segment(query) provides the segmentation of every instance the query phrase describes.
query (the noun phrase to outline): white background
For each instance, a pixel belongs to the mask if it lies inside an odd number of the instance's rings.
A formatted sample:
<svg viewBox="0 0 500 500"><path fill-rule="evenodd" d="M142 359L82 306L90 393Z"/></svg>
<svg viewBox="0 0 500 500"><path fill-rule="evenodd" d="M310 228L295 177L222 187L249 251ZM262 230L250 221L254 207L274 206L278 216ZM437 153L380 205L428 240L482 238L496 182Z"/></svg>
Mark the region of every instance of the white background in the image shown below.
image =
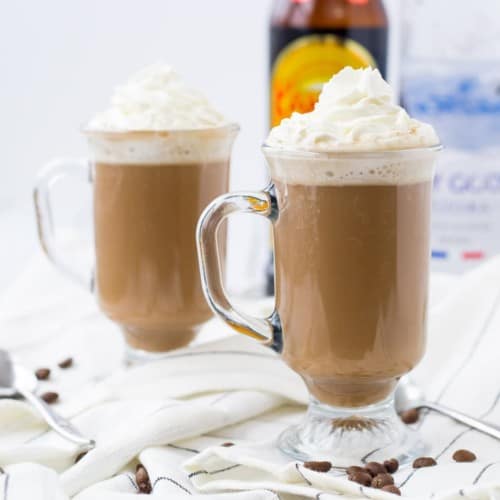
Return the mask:
<svg viewBox="0 0 500 500"><path fill-rule="evenodd" d="M260 145L267 132L267 110L268 24L271 0L18 0L14 1L0 0L0 136L1 146L0 227L5 228L0 249L0 288L13 278L35 247L36 238L30 199L36 173L44 163L55 156L84 156L87 150L78 129L93 113L106 107L112 88L141 67L157 61L165 61L173 65L191 85L202 89L213 103L228 117L240 123L242 130L235 147L232 182L232 189L256 189L265 186L266 176ZM252 239L267 239L267 230L245 221L232 225L230 245L230 276L245 288L253 284L248 281L261 274L237 270L261 265L259 254L265 253L266 244L256 244ZM388 0L387 4L393 27L398 28L393 16L398 0ZM75 187L73 199L81 195Z"/></svg>

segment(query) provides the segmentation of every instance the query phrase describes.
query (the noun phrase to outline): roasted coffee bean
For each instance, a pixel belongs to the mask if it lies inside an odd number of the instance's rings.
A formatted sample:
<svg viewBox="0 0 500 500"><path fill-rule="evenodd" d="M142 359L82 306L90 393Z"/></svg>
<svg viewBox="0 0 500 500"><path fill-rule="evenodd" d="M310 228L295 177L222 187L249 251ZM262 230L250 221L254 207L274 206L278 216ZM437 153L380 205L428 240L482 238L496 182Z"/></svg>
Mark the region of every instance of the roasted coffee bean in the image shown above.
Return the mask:
<svg viewBox="0 0 500 500"><path fill-rule="evenodd" d="M50 369L46 368L40 368L35 371L35 375L38 380L46 380L49 378L50 374Z"/></svg>
<svg viewBox="0 0 500 500"><path fill-rule="evenodd" d="M392 474L396 472L399 468L399 464L398 460L394 459L385 460L383 463L387 471L387 472Z"/></svg>
<svg viewBox="0 0 500 500"><path fill-rule="evenodd" d="M387 471L384 465L378 462L369 462L364 466L365 471L369 473L372 477L374 477L379 474L386 473Z"/></svg>
<svg viewBox="0 0 500 500"><path fill-rule="evenodd" d="M63 369L65 369L71 367L73 364L73 358L69 357L58 363L58 366Z"/></svg>
<svg viewBox="0 0 500 500"><path fill-rule="evenodd" d="M137 483L138 488L140 493L146 494L150 494L152 491L152 487L150 482L149 481L145 483Z"/></svg>
<svg viewBox="0 0 500 500"><path fill-rule="evenodd" d="M46 392L40 395L41 399L48 404L52 404L58 401L59 397L59 394L55 392Z"/></svg>
<svg viewBox="0 0 500 500"><path fill-rule="evenodd" d="M145 468L142 464L138 464L136 467L136 481L139 482L145 482L149 481L149 476L146 469Z"/></svg>
<svg viewBox="0 0 500 500"><path fill-rule="evenodd" d="M351 474L349 474L348 479L351 481L355 482L364 486L370 486L371 484L372 479L371 475L367 472L366 471L363 471L359 472L355 472Z"/></svg>
<svg viewBox="0 0 500 500"><path fill-rule="evenodd" d="M413 464L413 468L417 469L418 468L429 467L438 465L437 464L437 462L431 457L421 457L414 460Z"/></svg>
<svg viewBox="0 0 500 500"><path fill-rule="evenodd" d="M458 449L460 450L455 451L452 457L456 462L472 462L476 460L476 455L472 452L468 450L462 449Z"/></svg>
<svg viewBox="0 0 500 500"><path fill-rule="evenodd" d="M88 452L89 451L84 451L80 453L75 457L74 463L76 463L80 461Z"/></svg>
<svg viewBox="0 0 500 500"><path fill-rule="evenodd" d="M383 474L379 474L372 479L371 486L375 488L379 488L379 489L385 486L394 484L394 481L393 476L387 473L381 473Z"/></svg>
<svg viewBox="0 0 500 500"><path fill-rule="evenodd" d="M138 464L136 468L136 482L140 493L144 493L147 494L151 493L152 489L148 473L144 466L142 464Z"/></svg>
<svg viewBox="0 0 500 500"><path fill-rule="evenodd" d="M230 442L227 442L223 443L219 446L226 447L230 447L234 446L234 443Z"/></svg>
<svg viewBox="0 0 500 500"><path fill-rule="evenodd" d="M307 461L309 462L304 462L304 467L317 472L327 472L332 468L332 464L328 461Z"/></svg>
<svg viewBox="0 0 500 500"><path fill-rule="evenodd" d="M401 492L399 488L394 485L387 485L381 488L382 490L383 491L395 494L401 496Z"/></svg>
<svg viewBox="0 0 500 500"><path fill-rule="evenodd" d="M366 470L362 467L353 465L353 466L348 467L346 470L346 472L348 475L360 472L366 472Z"/></svg>
<svg viewBox="0 0 500 500"><path fill-rule="evenodd" d="M413 424L417 422L419 418L419 411L415 408L413 408L400 413L400 417L402 421L406 424Z"/></svg>

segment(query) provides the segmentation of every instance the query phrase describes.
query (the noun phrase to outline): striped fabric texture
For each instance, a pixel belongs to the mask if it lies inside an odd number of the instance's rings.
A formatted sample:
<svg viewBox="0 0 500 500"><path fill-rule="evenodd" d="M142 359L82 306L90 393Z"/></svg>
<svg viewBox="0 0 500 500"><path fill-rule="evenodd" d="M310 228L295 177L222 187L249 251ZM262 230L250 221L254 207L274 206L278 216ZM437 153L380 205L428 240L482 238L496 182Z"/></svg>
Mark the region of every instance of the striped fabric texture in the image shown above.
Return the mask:
<svg viewBox="0 0 500 500"><path fill-rule="evenodd" d="M153 496L177 500L192 497L203 499L269 500L311 498L321 500L356 498L391 499L391 494L349 482L341 472L318 473L305 468L302 463L289 460L277 451L274 440L285 427L300 420L308 397L300 378L270 351L245 338L229 332L220 322L212 321L193 346L174 352L162 360L130 368L123 365L123 345L118 329L99 313L93 297L68 282L38 256L0 301L0 346L11 351L18 361L31 369L50 367L50 380L40 382L39 392L54 390L61 394L56 409L73 420L78 429L97 440L97 447L75 463L79 450L52 433L30 407L21 400L0 400L0 500L67 500L124 500L138 497L135 466L140 461L149 473ZM425 391L427 398L500 425L500 259L494 259L462 277L433 276L428 348L427 355L411 376ZM438 414L426 413L416 425L438 466L424 469L402 468L394 477L404 496L415 499L500 499L500 442L464 427ZM459 448L471 449L478 457L474 463L454 463L451 455ZM71 355L75 365L67 369L58 368L57 363ZM229 441L235 446L221 446Z"/></svg>

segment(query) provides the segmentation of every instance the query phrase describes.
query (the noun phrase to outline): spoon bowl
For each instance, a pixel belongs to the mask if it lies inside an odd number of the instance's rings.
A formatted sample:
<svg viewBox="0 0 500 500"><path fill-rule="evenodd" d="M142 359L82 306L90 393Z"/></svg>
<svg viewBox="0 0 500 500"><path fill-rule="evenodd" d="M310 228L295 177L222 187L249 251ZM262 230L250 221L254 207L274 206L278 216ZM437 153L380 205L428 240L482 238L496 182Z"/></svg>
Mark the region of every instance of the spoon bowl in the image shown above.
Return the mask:
<svg viewBox="0 0 500 500"><path fill-rule="evenodd" d="M395 395L395 406L398 413L414 408L418 408L422 407L422 403L425 402L425 397L424 393L417 385L412 382L408 376L403 376L400 380L397 387Z"/></svg>
<svg viewBox="0 0 500 500"><path fill-rule="evenodd" d="M479 419L447 407L436 402L427 401L423 391L406 376L399 381L395 396L395 406L398 413L412 408L419 409L423 408L434 411L447 416L458 422L478 431L500 440L500 427L494 425Z"/></svg>
<svg viewBox="0 0 500 500"><path fill-rule="evenodd" d="M85 437L66 419L59 415L43 400L35 394L38 384L36 376L29 370L20 365L14 364L9 353L4 350L0 350L0 398L12 398L23 397L34 406L53 430L66 439L75 443L87 450L92 448L96 445L94 441Z"/></svg>

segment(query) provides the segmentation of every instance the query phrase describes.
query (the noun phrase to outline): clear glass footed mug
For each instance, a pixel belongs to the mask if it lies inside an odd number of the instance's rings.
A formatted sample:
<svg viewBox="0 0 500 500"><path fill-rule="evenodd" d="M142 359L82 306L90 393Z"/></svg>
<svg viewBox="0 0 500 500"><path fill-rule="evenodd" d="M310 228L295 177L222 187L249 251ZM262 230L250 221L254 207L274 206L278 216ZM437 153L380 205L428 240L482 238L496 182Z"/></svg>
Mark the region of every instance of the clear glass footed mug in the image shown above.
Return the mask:
<svg viewBox="0 0 500 500"><path fill-rule="evenodd" d="M270 167L272 183L265 191L227 194L216 199L206 209L198 222L197 239L201 274L206 297L213 310L233 328L262 342L281 354L286 363L303 378L312 398L303 423L285 431L279 438L279 448L297 458L342 458L358 460L375 450L380 459L394 457L404 461L423 451L418 437L404 426L395 413L393 395L398 378L411 370L421 360L425 347L428 296L430 210L435 159L440 147L360 153L320 153L287 151L264 146L264 152ZM237 212L255 213L272 221L275 256L275 311L267 318L250 317L232 306L223 288L216 239L218 226L228 215Z"/></svg>
<svg viewBox="0 0 500 500"><path fill-rule="evenodd" d="M239 126L232 124L222 127L200 130L189 130L129 132L112 132L85 130L90 152L90 160L54 160L41 172L35 191L35 203L41 245L51 261L73 279L95 292L101 310L123 330L130 360L146 358L189 344L198 328L213 316L203 296L198 269L195 236L196 223L203 209L210 200L227 191L229 182L229 165L232 146ZM74 176L93 183L95 254L95 272L83 277L58 246L54 234L50 196L53 185L66 176ZM221 241L221 247L225 249L225 242Z"/></svg>

